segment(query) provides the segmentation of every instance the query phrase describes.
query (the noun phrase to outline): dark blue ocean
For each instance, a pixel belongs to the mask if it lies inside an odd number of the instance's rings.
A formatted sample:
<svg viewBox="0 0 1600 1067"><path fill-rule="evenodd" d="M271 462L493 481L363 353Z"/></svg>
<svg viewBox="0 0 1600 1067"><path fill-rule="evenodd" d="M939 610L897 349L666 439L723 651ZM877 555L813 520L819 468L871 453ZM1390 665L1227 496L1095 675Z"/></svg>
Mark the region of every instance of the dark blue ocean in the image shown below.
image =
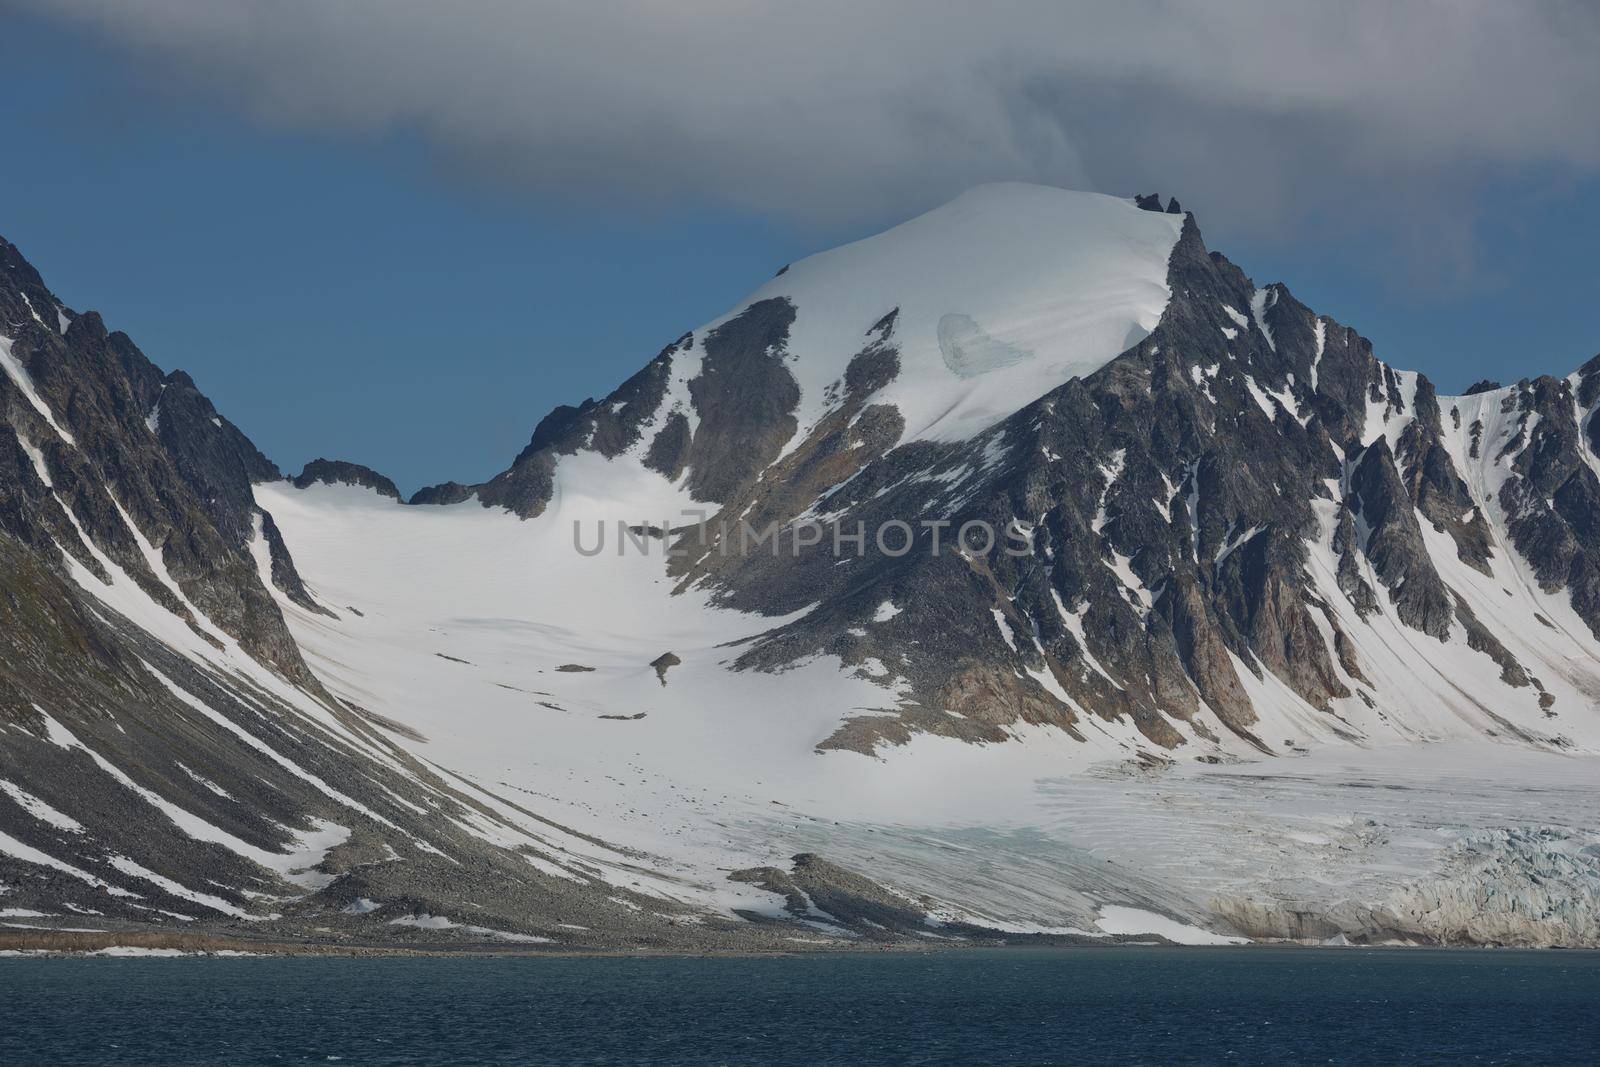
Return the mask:
<svg viewBox="0 0 1600 1067"><path fill-rule="evenodd" d="M0 1064L426 1064L1185 1064L1189 1063L1488 1064L1600 1063L1600 954L1572 952L1126 948L1041 950L1013 949L786 958L0 959Z"/></svg>

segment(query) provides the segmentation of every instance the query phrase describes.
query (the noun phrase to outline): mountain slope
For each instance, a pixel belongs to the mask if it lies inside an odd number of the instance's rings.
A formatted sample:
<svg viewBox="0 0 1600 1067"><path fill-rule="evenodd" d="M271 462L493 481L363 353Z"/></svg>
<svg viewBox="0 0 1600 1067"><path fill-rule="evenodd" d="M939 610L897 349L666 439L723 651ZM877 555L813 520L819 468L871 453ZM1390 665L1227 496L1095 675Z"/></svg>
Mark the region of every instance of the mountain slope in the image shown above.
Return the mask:
<svg viewBox="0 0 1600 1067"><path fill-rule="evenodd" d="M99 729L104 740L175 684L185 695L163 714L226 718L318 781L338 781L257 823L252 847L283 856L344 834L288 908L371 936L490 930L569 943L733 943L750 936L879 936L991 936L998 929L1083 937L1185 924L1252 936L1581 945L1600 942L1593 755L1600 746L1600 580L1596 571L1599 360L1575 373L1452 398L1378 360L1362 337L1206 250L1193 217L1090 194L994 185L873 238L792 265L729 314L677 340L609 397L552 412L508 470L485 484L434 486L404 505L381 474L324 460L287 482L178 375L161 377L125 340L60 308L24 266L10 268L4 410L18 442L1 520L34 652L58 677L8 672L19 746L89 731L89 709L64 717L96 641L142 685ZM81 874L97 832L40 837L38 811L19 801L0 847L28 872L72 841ZM171 790L178 754L126 754L166 801L224 827L220 798ZM524 891L463 890L441 872L467 856L538 884ZM73 807L7 758L12 789L83 825ZM291 747L260 723L261 689L317 743ZM428 844L378 868L354 853L408 840ZM231 794L227 749L196 773ZM108 594L91 565L103 554L129 575ZM149 483L163 507L123 505ZM495 909L495 922L475 922L465 900Z"/></svg>
<svg viewBox="0 0 1600 1067"><path fill-rule="evenodd" d="M681 930L681 904L634 896L634 856L604 842L540 818L521 803L453 776L406 752L394 739L421 740L413 730L329 692L309 669L282 619L286 608L326 622L337 614L309 597L271 515L258 506L251 482L278 479L278 471L217 414L182 372L162 376L125 337L63 307L9 244L0 253L0 652L0 931L107 932L153 927L261 940L468 939L507 944L672 944L723 948L777 941L731 917ZM449 920L426 911L434 900L458 905L463 893L480 897L469 919Z"/></svg>

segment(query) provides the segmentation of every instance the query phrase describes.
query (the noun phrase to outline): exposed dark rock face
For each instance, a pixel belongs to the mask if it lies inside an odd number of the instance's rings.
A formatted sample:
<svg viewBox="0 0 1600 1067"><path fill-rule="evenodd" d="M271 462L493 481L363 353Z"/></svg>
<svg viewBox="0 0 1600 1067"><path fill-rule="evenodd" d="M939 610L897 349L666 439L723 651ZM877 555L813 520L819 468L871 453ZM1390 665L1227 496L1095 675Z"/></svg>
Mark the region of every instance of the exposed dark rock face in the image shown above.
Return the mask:
<svg viewBox="0 0 1600 1067"><path fill-rule="evenodd" d="M1438 530L1448 532L1456 544L1457 558L1480 572L1490 574L1492 535L1486 519L1474 503L1468 487L1455 468L1443 439L1444 422L1432 385L1425 379L1419 379L1414 395L1415 417L1399 436L1396 459L1404 480L1407 494L1423 517ZM1452 406L1451 425L1459 429L1459 408Z"/></svg>
<svg viewBox="0 0 1600 1067"><path fill-rule="evenodd" d="M332 615L331 611L312 597L294 566L287 544L272 515L263 509L257 509L261 520L261 534L267 545L270 563L271 582L294 602L302 607L319 614Z"/></svg>
<svg viewBox="0 0 1600 1067"><path fill-rule="evenodd" d="M475 495L484 507L502 506L527 519L542 513L554 488L554 475L557 458L588 448L610 458L633 446L662 402L675 357L690 348L692 337L686 336L668 347L603 401L587 400L577 407L559 406L539 423L528 446L518 455L509 469L480 486L462 487L452 483L416 494L412 503L452 504Z"/></svg>
<svg viewBox="0 0 1600 1067"><path fill-rule="evenodd" d="M768 867L736 871L729 875L730 880L752 884L784 897L786 910L799 919L820 913L835 924L878 941L892 934L917 934L925 932L932 924L926 906L896 894L858 874L810 852L793 856L791 871Z"/></svg>
<svg viewBox="0 0 1600 1067"><path fill-rule="evenodd" d="M1178 199L1172 198L1164 208L1159 194L1149 194L1147 195L1136 195L1135 200L1136 206L1143 210L1178 215L1184 213Z"/></svg>
<svg viewBox="0 0 1600 1067"><path fill-rule="evenodd" d="M474 496L485 506L502 506L526 519L541 515L554 489L556 467L560 457L588 449L610 459L633 447L648 429L651 433L645 465L675 480L687 468L694 498L719 504L772 462L797 429L793 415L799 400L799 389L784 363L785 345L795 309L784 299L759 302L701 338L686 334L605 399L558 407L538 423L530 442L506 471L478 487L449 484L420 491L411 501L418 504L453 504ZM684 410L660 411L675 360L685 358L699 345L700 371L688 383L689 398L699 419L692 429Z"/></svg>
<svg viewBox="0 0 1600 1067"><path fill-rule="evenodd" d="M1381 583L1389 589L1402 622L1439 639L1446 637L1454 611L1450 598L1430 559L1412 508L1412 498L1406 493L1386 442L1380 439L1361 452L1350 475L1350 502L1352 512L1369 531L1364 551Z"/></svg>
<svg viewBox="0 0 1600 1067"><path fill-rule="evenodd" d="M1123 938L1067 934L1029 935L1006 934L974 923L938 920L931 914L936 902L924 896L914 897L885 886L849 868L810 852L791 856L789 870L771 866L735 870L727 876L730 881L752 885L784 898L783 909L796 919L816 925L833 925L869 942L888 942L906 938L924 939L931 935L944 939L1029 943L1107 945ZM770 921L759 914L747 911L745 917L757 923Z"/></svg>
<svg viewBox="0 0 1600 1067"><path fill-rule="evenodd" d="M1513 387L1502 403L1502 412L1512 415L1516 429L1501 454L1509 460L1514 476L1503 482L1498 496L1517 550L1528 560L1545 592L1569 589L1573 608L1596 636L1600 636L1600 486L1592 462L1592 437L1587 443L1581 425L1593 433L1596 365L1593 360L1579 372L1579 394L1590 397L1590 404L1583 404L1568 381L1545 376Z"/></svg>
<svg viewBox="0 0 1600 1067"><path fill-rule="evenodd" d="M690 394L701 417L690 443L690 486L696 499L721 502L769 465L796 430L793 412L799 401L799 389L784 363L785 343L796 311L786 300L776 299L752 304L745 312L711 332L705 339L701 374L689 383Z"/></svg>
<svg viewBox="0 0 1600 1067"><path fill-rule="evenodd" d="M316 483L353 485L371 489L381 495L400 501L402 497L398 489L390 479L365 466L345 461L321 458L310 461L292 481L295 486L302 489Z"/></svg>
<svg viewBox="0 0 1600 1067"><path fill-rule="evenodd" d="M650 665L655 671L658 678L664 687L667 683L667 673L669 669L682 663L681 658L669 651L651 661Z"/></svg>
<svg viewBox="0 0 1600 1067"><path fill-rule="evenodd" d="M0 512L6 530L60 565L64 550L91 572L110 581L94 552L100 551L154 598L203 634L207 623L239 642L245 650L300 683L313 682L247 547L260 516L249 486L280 474L231 423L225 423L182 371L163 376L123 333L108 332L96 313L67 313L13 246L0 241L0 313L12 362L26 380L0 375L0 447L8 475L0 478ZM273 569L286 593L305 595L281 538ZM155 572L142 544L150 545L164 575ZM41 460L31 465L22 449L36 450Z"/></svg>
<svg viewBox="0 0 1600 1067"><path fill-rule="evenodd" d="M447 505L459 503L471 498L474 492L474 488L453 481L425 487L416 491L408 502L414 505Z"/></svg>

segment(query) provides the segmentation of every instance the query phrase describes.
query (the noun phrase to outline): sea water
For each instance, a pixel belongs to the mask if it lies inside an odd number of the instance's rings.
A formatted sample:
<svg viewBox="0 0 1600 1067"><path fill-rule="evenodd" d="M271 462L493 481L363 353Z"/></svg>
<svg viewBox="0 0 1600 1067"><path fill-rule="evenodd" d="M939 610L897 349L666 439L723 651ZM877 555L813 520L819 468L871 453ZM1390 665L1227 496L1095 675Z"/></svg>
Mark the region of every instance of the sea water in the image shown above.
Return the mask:
<svg viewBox="0 0 1600 1067"><path fill-rule="evenodd" d="M1141 1063L1535 1064L1600 1062L1600 953L1474 950L1121 947L878 952L788 957L672 958L0 958L0 1064L566 1064L1062 1064Z"/></svg>

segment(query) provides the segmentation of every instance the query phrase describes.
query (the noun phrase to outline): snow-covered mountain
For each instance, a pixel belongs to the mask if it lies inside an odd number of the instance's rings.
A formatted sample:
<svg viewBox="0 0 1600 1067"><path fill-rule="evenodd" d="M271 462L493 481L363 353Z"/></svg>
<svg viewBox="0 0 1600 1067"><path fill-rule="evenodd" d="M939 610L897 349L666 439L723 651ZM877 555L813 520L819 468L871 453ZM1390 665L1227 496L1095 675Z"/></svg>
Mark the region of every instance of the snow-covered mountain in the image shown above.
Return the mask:
<svg viewBox="0 0 1600 1067"><path fill-rule="evenodd" d="M860 939L1135 936L1600 945L1600 429L1600 359L1572 374L1450 396L1378 360L1363 337L1205 249L1194 218L1162 203L1003 184L982 187L885 233L790 265L728 314L678 339L608 397L551 412L507 471L480 485L435 485L404 502L388 478L355 464L320 460L289 481L178 372L162 375L124 336L64 307L9 244L0 257L0 921L16 928L189 931L263 939L784 948Z"/></svg>

